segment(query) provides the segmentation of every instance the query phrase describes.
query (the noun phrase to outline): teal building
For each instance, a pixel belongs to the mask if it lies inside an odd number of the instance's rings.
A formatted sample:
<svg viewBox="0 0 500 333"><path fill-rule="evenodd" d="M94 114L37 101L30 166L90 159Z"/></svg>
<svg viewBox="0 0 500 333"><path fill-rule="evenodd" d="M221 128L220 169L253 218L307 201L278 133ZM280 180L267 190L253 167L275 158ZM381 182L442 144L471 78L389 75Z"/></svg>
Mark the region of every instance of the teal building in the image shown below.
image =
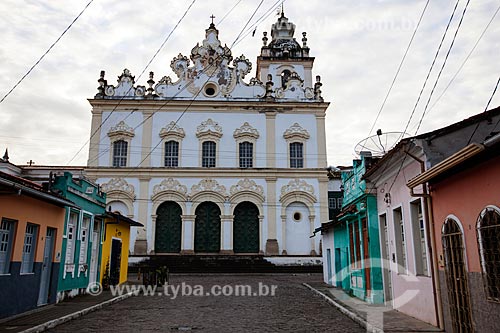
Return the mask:
<svg viewBox="0 0 500 333"><path fill-rule="evenodd" d="M363 178L365 172L371 165L373 160L370 154L363 154L360 160L354 160L352 170L348 172L342 172L343 200L342 211L337 217L337 221L333 227L334 242L335 285L366 302L379 304L384 302L380 244L377 211L376 192L369 188Z"/></svg>
<svg viewBox="0 0 500 333"><path fill-rule="evenodd" d="M51 189L55 191L74 203L77 207L66 208L66 213L59 272L57 298L59 302L66 297L71 297L85 292L89 284L100 281L99 274L102 247L103 225L103 216L105 212L106 197L97 185L84 178L74 178L71 173L65 172L63 176L56 176L50 183Z"/></svg>

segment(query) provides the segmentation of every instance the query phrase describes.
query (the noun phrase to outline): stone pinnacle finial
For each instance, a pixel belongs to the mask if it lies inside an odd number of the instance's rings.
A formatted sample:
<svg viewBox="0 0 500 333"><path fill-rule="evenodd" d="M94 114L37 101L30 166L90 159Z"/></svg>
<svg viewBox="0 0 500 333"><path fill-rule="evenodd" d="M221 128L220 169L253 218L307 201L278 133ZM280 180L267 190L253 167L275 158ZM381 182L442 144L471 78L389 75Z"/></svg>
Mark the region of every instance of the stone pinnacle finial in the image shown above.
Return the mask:
<svg viewBox="0 0 500 333"><path fill-rule="evenodd" d="M5 153L3 157L3 161L6 162L8 162L9 161L8 150L6 147Z"/></svg>

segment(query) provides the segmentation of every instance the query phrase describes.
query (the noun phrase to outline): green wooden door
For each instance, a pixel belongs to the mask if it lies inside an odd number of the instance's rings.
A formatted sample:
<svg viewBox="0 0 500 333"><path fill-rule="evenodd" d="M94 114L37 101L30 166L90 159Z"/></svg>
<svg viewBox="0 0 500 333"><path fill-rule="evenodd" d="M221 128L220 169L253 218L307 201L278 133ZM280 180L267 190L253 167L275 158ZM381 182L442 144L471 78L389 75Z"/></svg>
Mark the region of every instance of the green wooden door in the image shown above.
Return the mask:
<svg viewBox="0 0 500 333"><path fill-rule="evenodd" d="M155 239L155 253L178 253L181 249L181 243L182 223L181 218L182 210L180 206L174 202L168 201L163 203L158 207L157 212Z"/></svg>
<svg viewBox="0 0 500 333"><path fill-rule="evenodd" d="M253 203L247 202L242 202L236 206L234 211L233 234L233 249L235 253L259 253L259 212L257 207Z"/></svg>
<svg viewBox="0 0 500 333"><path fill-rule="evenodd" d="M221 221L220 217L221 213L219 208L215 203L209 202L202 202L197 208L195 212L196 216L195 223L195 237L194 241L195 252L199 252L212 253L220 251L221 225Z"/></svg>

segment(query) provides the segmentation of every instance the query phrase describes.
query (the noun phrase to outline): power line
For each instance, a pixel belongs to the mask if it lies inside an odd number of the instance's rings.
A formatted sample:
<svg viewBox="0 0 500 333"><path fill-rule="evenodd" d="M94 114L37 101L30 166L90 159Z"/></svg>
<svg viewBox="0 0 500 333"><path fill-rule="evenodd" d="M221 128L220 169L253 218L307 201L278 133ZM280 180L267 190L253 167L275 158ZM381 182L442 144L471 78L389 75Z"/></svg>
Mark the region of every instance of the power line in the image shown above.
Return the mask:
<svg viewBox="0 0 500 333"><path fill-rule="evenodd" d="M498 79L494 89L488 101L484 111L485 112L487 111L492 100L496 92L500 82L500 76L499 79ZM469 145L474 135L479 127L480 123L481 122L478 122L474 130L469 138L466 146ZM494 130L498 124L498 121L497 123L493 129ZM500 122L500 119L499 120Z"/></svg>
<svg viewBox="0 0 500 333"><path fill-rule="evenodd" d="M420 25L427 8L430 1L431 0L427 0L427 1L422 11L419 19L415 29L411 37L403 56L397 69L396 73L388 90L386 94L382 104L372 125L369 131L368 136L371 134L380 116L390 94L400 72L407 55Z"/></svg>
<svg viewBox="0 0 500 333"><path fill-rule="evenodd" d="M59 41L81 16L83 14L93 1L94 0L90 0L80 13L73 20L70 24L59 36L42 55L31 67L17 82L2 98L0 101L0 105L17 87L32 71L43 59L52 49Z"/></svg>
<svg viewBox="0 0 500 333"><path fill-rule="evenodd" d="M228 12L224 15L222 19L217 22L217 26L220 26L221 24L232 11L242 2L242 0L238 0Z"/></svg>
<svg viewBox="0 0 500 333"><path fill-rule="evenodd" d="M499 5L493 15L475 43L473 47L468 54L456 72L452 78L448 83L442 92L436 100L431 107L428 112L430 112L440 100L454 81L463 68L465 64L475 50L481 40L490 26L493 21L500 10L500 5Z"/></svg>
<svg viewBox="0 0 500 333"><path fill-rule="evenodd" d="M461 17L457 27L451 43L449 47L444 60L437 77L433 86L430 93L423 112L415 132L415 136L417 134L419 129L426 114L429 104L442 73L446 64L451 51L454 45L457 36L461 26L468 7L470 0L468 0L465 6Z"/></svg>
<svg viewBox="0 0 500 333"><path fill-rule="evenodd" d="M431 73L441 49L454 16L460 0L457 0L452 13L450 17L445 30L433 59L432 63L427 74L422 87L419 94L415 104L409 118L407 123L402 133L406 133L407 130L419 103L424 90L426 86Z"/></svg>
<svg viewBox="0 0 500 333"><path fill-rule="evenodd" d="M197 1L193 0L187 8L181 17L171 31L164 40L160 46L148 62L139 76L138 79L142 76L148 67L156 57L161 50L182 21L185 17L193 5ZM90 137L82 146L77 152L67 163L69 165L80 153L96 134L100 130L103 125L111 116L128 94L134 86L132 85L120 100L110 113L100 124L96 130L92 133Z"/></svg>

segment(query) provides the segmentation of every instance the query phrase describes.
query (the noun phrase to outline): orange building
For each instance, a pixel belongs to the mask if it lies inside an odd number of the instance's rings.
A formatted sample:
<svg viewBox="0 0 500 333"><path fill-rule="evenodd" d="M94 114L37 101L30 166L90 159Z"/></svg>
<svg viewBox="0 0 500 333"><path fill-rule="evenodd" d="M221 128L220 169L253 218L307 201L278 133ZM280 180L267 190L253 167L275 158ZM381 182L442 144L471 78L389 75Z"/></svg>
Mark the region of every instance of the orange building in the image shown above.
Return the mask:
<svg viewBox="0 0 500 333"><path fill-rule="evenodd" d="M500 332L500 323L497 319L500 313L500 134L496 134L480 144L475 143L471 144L409 181L408 186L412 188L424 183L429 184L433 215L434 231L436 242L436 250L441 286L442 308L446 332Z"/></svg>
<svg viewBox="0 0 500 333"><path fill-rule="evenodd" d="M57 282L65 217L65 206L74 206L70 201L44 190L40 185L16 176L0 172L0 300L0 318L11 316L56 301Z"/></svg>

